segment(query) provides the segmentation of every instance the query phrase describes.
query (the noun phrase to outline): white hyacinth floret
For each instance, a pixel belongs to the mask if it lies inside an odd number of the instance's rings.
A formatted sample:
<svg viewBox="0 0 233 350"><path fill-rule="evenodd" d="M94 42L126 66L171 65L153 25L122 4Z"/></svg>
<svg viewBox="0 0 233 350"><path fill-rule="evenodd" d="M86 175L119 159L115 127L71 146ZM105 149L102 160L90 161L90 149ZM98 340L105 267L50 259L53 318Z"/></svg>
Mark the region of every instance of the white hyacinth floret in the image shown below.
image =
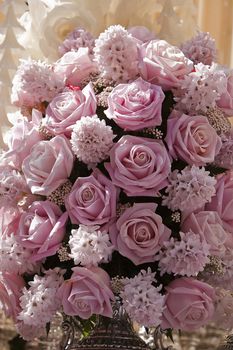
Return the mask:
<svg viewBox="0 0 233 350"><path fill-rule="evenodd" d="M76 265L80 264L84 266L92 265L96 266L100 263L107 262L110 260L113 250L113 246L110 241L108 233L105 231L100 231L98 226L90 226L80 225L78 229L73 229L71 232L71 236L69 242L70 247L71 251L70 257L73 258Z"/></svg>
<svg viewBox="0 0 233 350"><path fill-rule="evenodd" d="M71 141L72 149L74 153L78 159L86 164L91 168L95 166L99 163L107 158L111 149L113 145L114 134L112 128L109 126L107 126L105 120L100 120L96 115L83 117L75 123L71 137Z"/></svg>

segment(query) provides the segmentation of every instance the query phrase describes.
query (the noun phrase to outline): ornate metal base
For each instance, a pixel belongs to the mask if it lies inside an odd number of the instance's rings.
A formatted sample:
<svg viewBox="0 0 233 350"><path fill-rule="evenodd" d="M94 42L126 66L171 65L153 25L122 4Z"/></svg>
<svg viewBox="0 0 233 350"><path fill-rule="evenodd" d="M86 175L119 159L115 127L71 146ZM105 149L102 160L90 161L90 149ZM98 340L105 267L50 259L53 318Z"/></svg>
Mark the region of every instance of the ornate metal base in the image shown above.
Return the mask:
<svg viewBox="0 0 233 350"><path fill-rule="evenodd" d="M233 335L231 335L227 337L225 343L218 348L218 350L233 350Z"/></svg>

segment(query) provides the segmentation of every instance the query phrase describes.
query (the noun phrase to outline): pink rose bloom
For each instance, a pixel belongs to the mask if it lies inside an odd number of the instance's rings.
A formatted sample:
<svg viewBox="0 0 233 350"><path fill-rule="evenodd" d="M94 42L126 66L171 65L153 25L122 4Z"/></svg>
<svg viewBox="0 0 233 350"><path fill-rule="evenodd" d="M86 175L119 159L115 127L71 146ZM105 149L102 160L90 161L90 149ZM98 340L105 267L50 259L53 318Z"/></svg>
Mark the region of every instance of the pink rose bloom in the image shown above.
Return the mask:
<svg viewBox="0 0 233 350"><path fill-rule="evenodd" d="M51 202L47 201L38 201L33 203L26 213L22 214L20 219L17 233L20 244L29 250L30 248L33 252L31 259L33 262L41 260L56 253L60 246L65 234L65 226L67 221L68 215L67 213L63 213L57 205Z"/></svg>
<svg viewBox="0 0 233 350"><path fill-rule="evenodd" d="M87 268L81 267L73 267L73 273L70 279L65 281L59 289L58 292L58 297L61 301L65 314L73 316L78 316L83 319L87 319L93 315L93 314L102 315L106 317L112 317L112 313L111 300L114 300L114 296L110 288L110 279L107 273L102 269L98 267Z"/></svg>
<svg viewBox="0 0 233 350"><path fill-rule="evenodd" d="M140 54L141 60L139 64L140 73L143 78L144 79L154 84L160 85L164 90L169 90L173 88L179 87L179 86L185 75L189 74L193 69L193 65L192 61L187 58L180 49L176 47L171 45L163 40L153 40L148 43L141 46L140 50Z"/></svg>
<svg viewBox="0 0 233 350"><path fill-rule="evenodd" d="M217 175L216 195L212 197L211 203L207 203L205 209L208 210L217 211L222 221L224 229L229 232L233 233L233 171L228 171L224 174Z"/></svg>
<svg viewBox="0 0 233 350"><path fill-rule="evenodd" d="M232 116L233 112L233 71L231 71L227 78L227 88L225 92L221 95L220 99L216 101L218 107L224 111L227 115Z"/></svg>
<svg viewBox="0 0 233 350"><path fill-rule="evenodd" d="M179 158L191 165L201 166L213 162L221 147L222 143L214 128L209 124L208 119L204 116L190 116L181 113L175 110L173 110L168 120L167 134L165 140L168 146L170 155L175 159Z"/></svg>
<svg viewBox="0 0 233 350"><path fill-rule="evenodd" d="M129 84L119 84L114 88L108 98L108 109L104 112L109 119L113 119L118 126L125 130L139 130L144 128L153 127L161 124L162 120L161 115L162 103L165 97L161 87L149 83L140 78L137 79L137 80Z"/></svg>
<svg viewBox="0 0 233 350"><path fill-rule="evenodd" d="M147 28L143 26L134 26L127 29L127 31L135 38L140 42L138 43L144 43L149 41L155 39L155 34L152 32Z"/></svg>
<svg viewBox="0 0 233 350"><path fill-rule="evenodd" d="M18 228L18 224L20 219L21 213L17 207L13 207L9 206L9 207L4 206L0 208L0 239L2 235L3 236L9 236L12 234L16 234Z"/></svg>
<svg viewBox="0 0 233 350"><path fill-rule="evenodd" d="M9 131L7 137L7 143L9 150L5 153L4 158L14 166L18 169L21 169L22 163L24 159L28 156L32 148L35 144L43 139L42 135L38 131L40 123L42 119L42 114L37 110L33 109L32 114L32 121L29 121L25 118L18 119L13 127Z"/></svg>
<svg viewBox="0 0 233 350"><path fill-rule="evenodd" d="M157 141L153 139L139 137L127 135L122 137L112 148L110 152L110 163L105 163L105 166L114 184L124 190L128 196L155 196L159 190L165 187L168 183L167 178L170 172L171 166L170 158L162 141Z"/></svg>
<svg viewBox="0 0 233 350"><path fill-rule="evenodd" d="M51 101L46 110L46 114L45 118L43 122L47 130L56 135L60 134L64 134L69 138L73 129L74 124L84 116L93 116L96 112L96 98L91 84L89 84L82 90L77 90L67 89L54 97L55 98Z"/></svg>
<svg viewBox="0 0 233 350"><path fill-rule="evenodd" d="M96 225L103 225L109 223L116 215L116 208L117 192L116 188L108 178L103 175L97 168L89 177L79 177L74 184L70 193L67 197L65 203L70 219L73 224Z"/></svg>
<svg viewBox="0 0 233 350"><path fill-rule="evenodd" d="M173 281L166 287L167 293L165 299L165 305L166 307L163 314L163 320L161 325L162 329L172 328L174 329L186 331L192 331L197 329L211 321L214 313L214 297L215 299L214 289L210 285L192 278L185 278L180 278Z"/></svg>
<svg viewBox="0 0 233 350"><path fill-rule="evenodd" d="M22 167L27 183L33 194L48 195L65 182L70 175L72 170L74 157L67 139L61 136L57 136L48 141L42 141L34 145L29 156L25 158Z"/></svg>
<svg viewBox="0 0 233 350"><path fill-rule="evenodd" d="M25 285L25 283L22 277L16 274L12 274L7 272L0 272L0 301L1 309L3 310L7 317L11 317L15 320L20 310L19 301L20 295L21 297L21 292Z"/></svg>
<svg viewBox="0 0 233 350"><path fill-rule="evenodd" d="M228 237L227 233L222 226L223 226L222 221L216 211L201 211L196 213L191 213L184 221L181 226L181 231L184 232L192 231L193 233L197 234L208 243L210 247L210 251L211 255L215 255L217 256L222 255L225 251L225 245L227 241Z"/></svg>
<svg viewBox="0 0 233 350"><path fill-rule="evenodd" d="M136 265L156 261L155 254L161 249L163 242L169 239L171 231L163 224L161 216L155 213L157 205L153 203L136 203L134 206L125 210L116 223L110 226L110 238L116 249L124 256L131 260Z"/></svg>
<svg viewBox="0 0 233 350"><path fill-rule="evenodd" d="M92 61L89 55L89 49L82 47L75 51L70 51L64 54L55 64L54 71L60 75L66 82L66 84L78 85L84 80L92 73L97 73L97 68L96 64Z"/></svg>

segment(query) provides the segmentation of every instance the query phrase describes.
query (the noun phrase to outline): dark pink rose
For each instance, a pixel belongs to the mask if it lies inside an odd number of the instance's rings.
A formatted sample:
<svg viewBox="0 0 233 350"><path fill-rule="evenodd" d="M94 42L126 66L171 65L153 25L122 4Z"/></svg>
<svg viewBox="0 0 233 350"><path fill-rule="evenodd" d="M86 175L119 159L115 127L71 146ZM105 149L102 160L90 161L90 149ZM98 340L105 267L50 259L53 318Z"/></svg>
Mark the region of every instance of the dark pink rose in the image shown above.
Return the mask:
<svg viewBox="0 0 233 350"><path fill-rule="evenodd" d="M64 134L68 137L70 137L74 124L84 116L91 116L95 114L97 105L96 104L96 98L91 84L89 84L82 90L72 90L68 88L64 91L55 96L48 106L46 110L46 114L45 118L43 122L47 130L56 135L60 134Z"/></svg>
<svg viewBox="0 0 233 350"><path fill-rule="evenodd" d="M227 78L227 88L225 92L221 95L220 99L216 101L218 107L226 113L227 115L232 116L233 112L233 71L231 71Z"/></svg>
<svg viewBox="0 0 233 350"><path fill-rule="evenodd" d="M39 142L33 147L29 156L25 158L22 167L27 183L33 194L48 195L65 182L70 175L72 170L74 157L67 139L62 136L57 136L48 141L43 141Z"/></svg>
<svg viewBox="0 0 233 350"><path fill-rule="evenodd" d="M82 177L78 178L72 188L71 192L67 197L65 203L70 219L73 224L96 225L103 225L109 223L116 215L116 210L117 192L116 188L108 178L103 175L100 171L96 169L90 176L86 177Z"/></svg>
<svg viewBox="0 0 233 350"><path fill-rule="evenodd" d="M217 211L222 221L224 229L229 232L233 233L233 171L228 171L224 174L217 175L216 195L212 197L211 202L206 205L205 209L208 210Z"/></svg>
<svg viewBox="0 0 233 350"><path fill-rule="evenodd" d="M105 166L114 184L123 189L130 196L155 196L159 190L165 187L168 183L167 178L171 168L171 165L169 157L163 142L152 139L132 136L127 135L122 137L113 147L110 152L110 163L105 163Z"/></svg>
<svg viewBox="0 0 233 350"><path fill-rule="evenodd" d="M66 84L78 85L84 80L92 73L97 73L97 68L96 63L92 61L89 55L89 49L86 47L82 47L75 51L70 51L64 54L55 64L54 70L66 81Z"/></svg>
<svg viewBox="0 0 233 350"><path fill-rule="evenodd" d="M65 281L58 291L58 297L61 301L65 314L73 316L78 316L84 319L89 319L93 314L102 315L106 317L112 317L112 313L111 300L115 299L110 287L110 279L107 273L102 269L98 267L87 268L81 267L73 267L73 273L70 279Z"/></svg>
<svg viewBox="0 0 233 350"><path fill-rule="evenodd" d="M183 277L185 278L180 278L173 281L166 287L167 293L165 299L165 305L166 307L163 314L163 320L161 326L164 329L171 328L179 330L190 331L197 329L211 321L214 313L214 297L215 299L214 289L209 285L196 279Z"/></svg>
<svg viewBox="0 0 233 350"><path fill-rule="evenodd" d="M168 146L170 155L175 159L179 158L191 165L201 166L213 162L221 147L222 143L214 128L209 124L208 119L204 116L190 116L181 113L175 110L173 110L168 120L167 134L165 140Z"/></svg>
<svg viewBox="0 0 233 350"><path fill-rule="evenodd" d="M143 26L134 26L127 29L130 34L140 42L138 43L144 43L149 41L155 39L155 34L152 32L147 28Z"/></svg>
<svg viewBox="0 0 233 350"><path fill-rule="evenodd" d="M149 83L140 78L137 79L137 80L129 84L120 84L115 87L108 98L108 109L104 112L109 119L113 119L117 125L126 130L139 130L145 128L156 126L161 124L162 120L161 115L162 103L165 97L161 87Z"/></svg>
<svg viewBox="0 0 233 350"><path fill-rule="evenodd" d="M170 235L170 229L163 224L161 216L155 213L156 205L153 203L136 203L134 206L125 210L116 223L110 226L110 238L115 247L121 254L129 259L136 265L155 261L156 259L155 254L161 249L163 242L169 239Z"/></svg>
<svg viewBox="0 0 233 350"><path fill-rule="evenodd" d="M46 257L54 255L56 253L60 246L65 234L65 227L68 216L68 213L63 213L57 205L51 202L47 201L38 201L33 203L26 213L23 213L20 219L17 233L19 241L21 245L33 251L31 259L33 261L38 261L43 259Z"/></svg>
<svg viewBox="0 0 233 350"><path fill-rule="evenodd" d="M15 320L20 310L19 301L19 299L22 294L22 289L24 288L25 284L25 283L22 277L16 274L14 274L6 272L0 272L0 301L1 309L3 310L7 317L11 317Z"/></svg>
<svg viewBox="0 0 233 350"><path fill-rule="evenodd" d="M201 211L196 213L191 213L184 221L181 226L182 232L186 232L191 231L196 234L197 234L208 243L210 247L210 251L211 255L222 255L225 251L225 245L228 239L228 233L224 230L222 221L216 211Z"/></svg>
<svg viewBox="0 0 233 350"><path fill-rule="evenodd" d="M176 47L171 45L163 40L153 40L141 46L140 51L141 60L139 64L140 73L143 78L144 79L154 84L160 85L164 90L168 90L179 86L185 75L189 74L193 69L193 65L192 61L187 58L180 49Z"/></svg>
<svg viewBox="0 0 233 350"><path fill-rule="evenodd" d="M8 151L4 154L4 158L15 167L18 169L21 169L22 163L25 158L29 155L32 147L37 143L43 139L42 135L38 131L40 123L42 119L42 115L39 111L34 109L32 112L32 120L30 121L23 117L18 119L15 123L13 127L8 131L7 138Z"/></svg>

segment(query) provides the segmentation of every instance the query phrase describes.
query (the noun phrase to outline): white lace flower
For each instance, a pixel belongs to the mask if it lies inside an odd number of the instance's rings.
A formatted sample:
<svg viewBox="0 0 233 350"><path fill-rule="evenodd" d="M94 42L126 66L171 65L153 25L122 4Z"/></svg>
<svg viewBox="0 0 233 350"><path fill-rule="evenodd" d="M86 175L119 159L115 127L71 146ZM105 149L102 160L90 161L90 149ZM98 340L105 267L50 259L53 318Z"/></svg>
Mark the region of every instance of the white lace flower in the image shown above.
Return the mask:
<svg viewBox="0 0 233 350"><path fill-rule="evenodd" d="M106 79L113 80L117 82L126 82L131 79L135 78L138 73L138 57L136 40L132 36L126 29L119 25L115 25L109 27L105 32L100 34L99 38L96 41L94 51L95 59L97 63L102 76Z"/></svg>
<svg viewBox="0 0 233 350"><path fill-rule="evenodd" d="M151 284L156 282L154 278L155 274L151 272L150 268L148 268L147 272L143 270L136 276L133 278L126 278L122 280L124 288L120 294L125 309L131 319L141 325L148 327L154 327L158 326L161 322L162 313L164 309L164 296L160 293L162 286L156 287Z"/></svg>
<svg viewBox="0 0 233 350"><path fill-rule="evenodd" d="M169 183L165 191L167 195L163 197L163 205L165 205L170 209L174 211L177 210L186 211L189 207L193 211L203 206L205 203L210 202L211 198L215 195L216 190L215 189L216 179L210 175L209 171L206 171L204 167L199 168L199 167L193 165L192 167L188 166L183 169L180 174L177 169L171 173L169 177Z"/></svg>
<svg viewBox="0 0 233 350"><path fill-rule="evenodd" d="M91 167L93 167L98 163L102 161L108 157L110 149L113 145L113 141L114 135L111 127L106 125L106 121L98 119L97 115L90 117L82 117L75 125L71 137L71 141L72 149L77 158Z"/></svg>
<svg viewBox="0 0 233 350"><path fill-rule="evenodd" d="M20 303L21 311L18 316L18 320L23 322L25 325L32 326L44 327L46 323L50 322L52 318L60 307L60 302L57 296L57 291L60 286L64 281L63 276L63 271L58 268L46 271L44 276L35 275L33 281L28 283L30 285L29 289L25 288L23 289L23 293L20 299Z"/></svg>
<svg viewBox="0 0 233 350"><path fill-rule="evenodd" d="M204 270L205 265L209 262L209 245L205 241L201 240L200 236L190 231L186 233L180 232L180 240L175 239L172 237L170 241L164 242L164 249L160 253L158 257L159 263L159 267L162 275L165 273L172 273L176 275L189 276L197 276L198 273Z"/></svg>
<svg viewBox="0 0 233 350"><path fill-rule="evenodd" d="M106 231L102 231L98 230L100 226L88 226L80 225L78 229L71 231L71 235L69 243L71 250L70 258L71 256L74 260L75 264L80 264L84 266L89 265L97 265L101 262L109 262L110 258L113 251L113 246L110 241L109 236Z"/></svg>

